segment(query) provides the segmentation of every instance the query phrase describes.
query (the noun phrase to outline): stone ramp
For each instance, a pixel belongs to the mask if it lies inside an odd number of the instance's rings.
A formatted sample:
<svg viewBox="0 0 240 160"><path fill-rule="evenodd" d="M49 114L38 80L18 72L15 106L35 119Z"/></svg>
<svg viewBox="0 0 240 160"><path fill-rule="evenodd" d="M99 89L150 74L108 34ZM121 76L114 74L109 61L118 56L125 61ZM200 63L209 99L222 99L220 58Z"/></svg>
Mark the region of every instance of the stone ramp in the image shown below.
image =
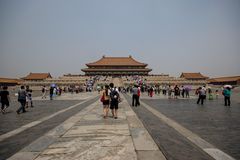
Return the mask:
<svg viewBox="0 0 240 160"><path fill-rule="evenodd" d="M11 160L15 160L19 159L30 160L62 160L60 159L69 160L82 159L97 160L101 159L118 160L125 159L129 160L144 159L152 159L165 160L165 158L159 150L157 146L141 122L128 104L125 98L119 105L119 116L117 120L110 117L103 119L102 114L102 104L98 101L90 105L75 115L71 117L63 123L44 135L8 159Z"/></svg>

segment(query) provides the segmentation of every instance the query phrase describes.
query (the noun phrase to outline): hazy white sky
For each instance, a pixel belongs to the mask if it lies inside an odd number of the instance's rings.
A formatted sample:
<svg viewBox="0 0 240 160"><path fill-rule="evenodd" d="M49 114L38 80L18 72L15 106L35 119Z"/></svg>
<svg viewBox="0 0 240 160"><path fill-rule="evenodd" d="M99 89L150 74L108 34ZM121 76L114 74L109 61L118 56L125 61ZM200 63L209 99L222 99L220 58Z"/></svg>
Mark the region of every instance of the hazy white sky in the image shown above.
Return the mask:
<svg viewBox="0 0 240 160"><path fill-rule="evenodd" d="M181 72L201 72L207 76L213 77L217 76L240 75L240 0L49 0L0 0L0 77L22 77L26 75L30 72L49 72L55 77L68 73L78 74L82 74L81 69L86 67L85 63L93 62L99 59L104 55L109 56L127 56L131 55L137 60L149 64L148 67L153 69L152 74L157 74L164 73L173 76L179 76Z"/></svg>

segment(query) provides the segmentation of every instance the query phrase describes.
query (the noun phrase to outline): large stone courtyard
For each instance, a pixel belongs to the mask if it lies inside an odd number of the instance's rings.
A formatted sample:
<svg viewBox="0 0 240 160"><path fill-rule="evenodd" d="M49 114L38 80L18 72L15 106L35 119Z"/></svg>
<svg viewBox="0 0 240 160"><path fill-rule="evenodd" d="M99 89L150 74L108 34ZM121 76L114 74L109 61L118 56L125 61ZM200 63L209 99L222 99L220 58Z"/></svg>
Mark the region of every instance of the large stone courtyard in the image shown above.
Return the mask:
<svg viewBox="0 0 240 160"><path fill-rule="evenodd" d="M102 106L99 100L100 96L97 92L84 92L79 94L75 94L66 93L61 96L56 97L51 101L47 99L42 99L38 96L34 97L34 108L27 108L28 112L18 115L15 112L19 105L16 100L12 98L11 106L7 109L7 113L0 116L1 123L0 136L0 159L35 159L39 160L58 159L165 159L240 159L239 135L240 131L239 124L240 107L238 97L233 98L231 107L224 107L222 96L217 100L208 101L202 106L196 104L196 97L192 96L188 99L169 99L162 95L155 95L151 98L144 92L141 97L141 105L138 107L131 107L131 95L127 93L120 94L123 100L119 105L119 119L114 119L109 116L106 120L102 116Z"/></svg>

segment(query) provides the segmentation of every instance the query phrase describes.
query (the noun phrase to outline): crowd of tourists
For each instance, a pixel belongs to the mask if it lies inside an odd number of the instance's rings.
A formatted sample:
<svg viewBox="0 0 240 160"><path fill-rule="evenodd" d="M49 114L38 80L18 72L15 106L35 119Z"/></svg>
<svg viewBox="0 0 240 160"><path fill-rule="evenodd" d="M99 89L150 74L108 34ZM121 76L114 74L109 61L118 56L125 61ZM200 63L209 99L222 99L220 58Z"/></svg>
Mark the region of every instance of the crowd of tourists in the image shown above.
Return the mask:
<svg viewBox="0 0 240 160"><path fill-rule="evenodd" d="M60 87L58 87L54 85L50 86L49 90L49 94L50 100L53 100L53 97L60 96L61 96L62 92L66 90L64 88L64 90ZM43 86L42 89L42 99L46 99L47 98L46 93L47 95L47 90L48 90L46 86Z"/></svg>
<svg viewBox="0 0 240 160"><path fill-rule="evenodd" d="M173 99L171 98L177 99L181 96L184 98L189 98L190 96L189 91L190 93L191 89L189 86L181 86L179 89L178 85L172 86L171 85L162 87L158 87L150 86L146 87L140 86L136 84L131 87L121 88L116 88L112 83L109 85L105 85L104 91L103 92L101 96L101 101L103 105L103 116L104 118L108 117L109 108L111 109L112 113L112 117L113 117L117 118L117 114L118 104L119 103L121 99L119 94L120 92L125 93L127 92L132 94L132 103L131 105L136 107L140 105L140 100L141 92L148 92L148 96L153 97L153 94L159 94L162 92L163 95L168 96L169 99ZM213 94L211 88L206 88L206 86L203 86L196 89L195 93L198 97L197 102L197 104L201 103L203 106L205 99L207 99L207 93L209 97L209 100L212 100ZM230 106L231 88L229 87L224 87L222 91L222 94L224 97L225 106ZM219 93L218 89L215 92L216 99L218 99ZM97 90L100 94L101 88L101 87L97 87ZM115 94L117 94L116 98Z"/></svg>
<svg viewBox="0 0 240 160"><path fill-rule="evenodd" d="M177 99L180 97L185 98L189 98L190 96L190 91L193 90L190 86L183 86L179 87L178 85L158 86L143 86L135 85L132 87L127 87L125 92L130 92L132 95L132 106L136 106L140 105L140 101L139 100L141 92L147 92L149 97L153 97L155 93L155 95L160 95L162 92L162 95L166 96L170 99ZM195 95L198 96L197 103L197 104L201 104L203 105L205 100L207 99L209 100L218 99L219 95L219 91L220 90L216 89L214 94L211 88L211 87L206 88L206 86L201 86L203 87L198 87L195 91ZM224 86L222 89L222 93L221 93L224 97L224 105L229 107L231 103L230 98L232 93L231 90L231 86Z"/></svg>
<svg viewBox="0 0 240 160"><path fill-rule="evenodd" d="M26 108L30 107L32 108L34 107L32 97L32 92L33 94L32 88L31 90L29 86L20 86L20 88L16 94L15 92L15 96L17 96L17 100L20 104L20 106L17 110L16 112L17 114L24 113L26 112ZM10 106L10 94L7 86L4 86L0 88L0 95L1 109L1 113L4 114L6 113L6 109ZM49 95L51 101L55 95L61 95L62 89L59 87L55 87L51 86L49 90ZM42 89L42 99L46 99L47 97L47 90L48 90L46 86L43 86Z"/></svg>
<svg viewBox="0 0 240 160"><path fill-rule="evenodd" d="M32 90L28 87L30 86L26 86L26 90L24 86L21 86L20 89L17 94L18 98L18 102L20 103L20 106L16 112L18 113L16 114L20 114L20 112L24 113L26 112L26 108L31 107L33 107L32 94ZM7 86L3 86L0 92L1 104L1 113L4 114L6 113L6 109L10 106L10 95Z"/></svg>
<svg viewBox="0 0 240 160"><path fill-rule="evenodd" d="M206 86L201 87L197 88L195 94L199 96L198 97L197 104L199 104L201 100L201 105L203 105L205 100L207 99L207 96L209 100L213 100L214 94L213 96L213 92L211 88L206 88ZM226 106L230 106L231 103L230 98L232 93L231 88L231 86L225 86L225 88L224 86L222 90L222 94L224 97L224 105ZM215 91L215 98L218 99L219 95L219 91L217 88ZM207 95L208 93L208 97Z"/></svg>
<svg viewBox="0 0 240 160"><path fill-rule="evenodd" d="M192 89L188 86L183 86L179 87L178 85L173 86L171 85L165 86L167 85L161 86L143 86L136 84L131 87L120 88L114 87L114 83L110 83L110 85L106 85L104 89L103 95L101 96L101 100L103 104L104 118L108 117L109 108L111 109L113 118L117 118L118 104L121 100L119 93L121 92L125 93L127 92L132 94L132 106L136 107L140 105L140 96L142 92L147 92L149 97L153 97L154 95L158 95L162 93L162 95L166 96L170 99L177 99L181 96L183 98L189 98L189 93ZM17 99L20 104L20 106L16 112L18 114L26 112L26 108L30 107L34 107L32 99L32 91L29 86L21 86L17 94ZM73 93L74 90L78 93L80 91L76 91L76 87L73 89L71 86L67 88L65 87L63 88L51 85L49 89L44 85L42 88L42 99L47 99L47 91L49 90L49 100L53 100L55 96L60 96L64 92L69 92ZM217 89L213 92L211 88L206 88L206 86L203 86L196 89L195 93L198 97L197 104L204 104L204 101L207 99L212 100L214 96L217 100L220 93ZM10 105L10 98L8 89L7 85L0 88L0 92L1 112L3 115L6 111L6 110ZM221 93L224 97L224 106L231 106L231 96L232 92L231 90L231 86L226 86L222 88ZM103 87L98 86L96 90L100 93Z"/></svg>

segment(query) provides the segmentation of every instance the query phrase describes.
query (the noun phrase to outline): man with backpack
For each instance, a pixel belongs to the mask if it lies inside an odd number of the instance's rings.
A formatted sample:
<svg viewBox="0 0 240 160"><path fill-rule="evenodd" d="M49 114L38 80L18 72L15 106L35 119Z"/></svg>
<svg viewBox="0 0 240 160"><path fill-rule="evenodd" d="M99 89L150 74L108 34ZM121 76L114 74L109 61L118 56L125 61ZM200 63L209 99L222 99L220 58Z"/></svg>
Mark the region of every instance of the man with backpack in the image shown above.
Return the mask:
<svg viewBox="0 0 240 160"><path fill-rule="evenodd" d="M120 97L119 93L116 87L115 88L113 83L109 83L111 84L109 85L111 89L110 96L110 102L111 100L110 104L110 108L112 112L113 118L117 119L118 118L117 115L118 105Z"/></svg>

